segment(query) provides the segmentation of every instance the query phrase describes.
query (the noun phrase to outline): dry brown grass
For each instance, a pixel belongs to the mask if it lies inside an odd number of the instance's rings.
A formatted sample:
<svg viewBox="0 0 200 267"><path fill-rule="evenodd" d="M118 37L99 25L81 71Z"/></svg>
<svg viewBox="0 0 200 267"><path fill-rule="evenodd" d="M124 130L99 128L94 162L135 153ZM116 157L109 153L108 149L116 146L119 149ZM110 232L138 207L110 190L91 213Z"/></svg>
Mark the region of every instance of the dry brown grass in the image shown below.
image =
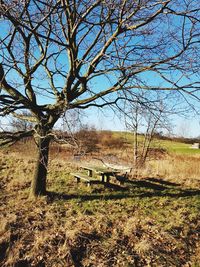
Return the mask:
<svg viewBox="0 0 200 267"><path fill-rule="evenodd" d="M29 187L34 165L34 161L30 152L22 150L13 152L9 151L0 153L0 186L1 190L0 199L1 203L0 210L0 265L6 267L10 266L19 267L38 266L57 267L80 266L89 267L93 266L98 267L159 266L199 266L200 228L200 207L199 184L200 171L198 167L199 158L195 156L179 156L173 155L159 161L149 162L138 174L137 179L133 178L131 183L126 191L117 191L111 188L105 188L99 185L89 188L82 184L77 186L69 175L76 166L70 155L57 154L55 160L55 151L51 154L48 181L48 189L55 193L47 197L40 198L34 201L28 200ZM115 151L110 149L111 154Z"/></svg>
<svg viewBox="0 0 200 267"><path fill-rule="evenodd" d="M180 155L172 155L168 156L164 159L151 162L147 165L147 169L145 169L147 175L153 174L151 175L159 177L164 177L169 180L173 182L184 184L185 186L192 187L199 187L200 185L200 169L199 167L200 155L195 155L191 156L187 155L184 156Z"/></svg>

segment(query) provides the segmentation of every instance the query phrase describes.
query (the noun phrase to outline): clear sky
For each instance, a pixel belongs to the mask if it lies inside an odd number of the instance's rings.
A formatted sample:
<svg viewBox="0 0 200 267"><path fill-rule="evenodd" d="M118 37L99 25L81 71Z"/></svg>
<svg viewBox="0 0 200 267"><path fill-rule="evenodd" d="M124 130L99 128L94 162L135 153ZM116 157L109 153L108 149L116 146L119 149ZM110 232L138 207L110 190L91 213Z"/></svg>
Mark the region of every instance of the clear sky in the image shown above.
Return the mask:
<svg viewBox="0 0 200 267"><path fill-rule="evenodd" d="M90 110L84 111L84 113L83 120L85 124L88 124L94 126L99 130L106 130L121 131L126 130L126 128L123 121L111 110L105 109L98 110L97 108L91 108ZM190 137L196 137L200 136L200 118L199 120L197 116L191 114L190 117L172 116L171 118L172 130L172 134L179 136Z"/></svg>
<svg viewBox="0 0 200 267"><path fill-rule="evenodd" d="M152 25L151 34L142 34L136 38L132 38L132 43L126 43L129 44L135 44L133 56L131 52L127 58L132 61L135 60L135 64L139 66L141 62L152 62L159 56L164 57L160 55L161 51L153 48L153 44L157 47L157 42L161 40L162 33L164 37L168 35L168 29L175 28L183 23L183 18L179 16L175 20L168 17L169 22L176 25L165 24L167 17L162 22L162 26L160 20ZM85 113L84 122L95 126L99 129L118 130L124 130L125 128L124 123L118 119L117 115L113 111L106 109L100 111L95 108L89 108ZM198 117L193 118L192 113L188 119L173 116L172 119L173 131L175 134L188 136L198 136L200 132ZM139 80L140 80L139 85L143 85L153 86L156 88L173 86L172 84L160 77L157 72L146 71L142 74L135 75L135 80L133 80L136 88ZM48 98L41 94L48 91L44 90L50 88L49 83L42 71L38 70L38 73L36 73L32 82L37 89L38 95L37 101L41 104L52 103L53 101L48 93ZM93 90L94 94L107 88L109 88L109 83L114 84L119 75L117 72L109 74L109 79L103 76L99 76L99 78L94 78L89 89L90 89L88 95L81 96L87 98ZM166 75L166 77L172 80L176 84L181 85L190 81L187 76L181 79L182 74L174 70ZM174 37L175 47L169 41L162 44L167 46L162 49L169 56L173 55L179 47L175 40L178 35ZM66 68L65 73L67 74L68 65L67 62L67 54L61 53L58 58L59 63ZM104 63L108 67L110 67L107 62L107 57L112 64L116 63L113 58L114 53L109 52L109 49L106 54ZM22 87L18 87L24 94L23 82L19 80L15 73L10 71L9 76L16 79L14 82L22 83ZM0 37L3 39L8 30L5 23L1 22L1 30ZM62 88L64 84L64 79L62 83L61 77L56 77L57 87ZM150 55L140 48L141 44L146 45L151 49L146 51L151 51ZM0 52L0 62L5 58L6 53ZM93 37L91 30L86 40L90 42L89 38ZM39 57L39 53L36 49L34 52L34 56ZM190 19L188 24L184 24L186 30L190 25ZM158 30L160 30L159 34L153 31L154 27ZM122 50L123 46L119 46L122 52L121 53L125 52L126 48ZM100 64L99 69L103 68L104 64ZM177 32L173 31L174 36L179 33ZM15 49L18 56L18 46ZM123 42L126 40L122 39L118 43ZM189 30L186 36L186 41L189 33ZM79 55L81 61L82 52ZM173 103L174 100L170 100L169 102ZM88 63L84 63L86 68ZM51 71L55 71L53 66ZM179 32L182 34L185 32L181 31ZM128 66L133 63L127 63ZM100 103L102 103L101 98L100 99ZM157 36L157 39L153 38ZM85 60L85 62L89 59Z"/></svg>

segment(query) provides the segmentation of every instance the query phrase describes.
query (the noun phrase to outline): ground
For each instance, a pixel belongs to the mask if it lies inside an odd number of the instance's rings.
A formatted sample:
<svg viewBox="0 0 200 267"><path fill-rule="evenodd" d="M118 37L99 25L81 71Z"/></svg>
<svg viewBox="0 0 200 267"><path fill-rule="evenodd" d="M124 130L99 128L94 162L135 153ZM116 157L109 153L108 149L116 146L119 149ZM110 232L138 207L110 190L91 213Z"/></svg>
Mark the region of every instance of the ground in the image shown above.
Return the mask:
<svg viewBox="0 0 200 267"><path fill-rule="evenodd" d="M0 155L0 187L1 191L0 200L0 221L0 266L12 266L16 267L37 266L62 267L71 266L119 266L186 266L200 267L200 179L198 167L200 158L196 156L173 156L154 162L136 176L131 177L129 182L123 186L115 185L108 187L101 185L95 185L88 187L81 182L78 186L70 175L70 171L75 171L78 165L72 161L56 158L51 158L48 179L48 195L32 201L28 197L31 178L34 166L34 159L29 155L3 150Z"/></svg>

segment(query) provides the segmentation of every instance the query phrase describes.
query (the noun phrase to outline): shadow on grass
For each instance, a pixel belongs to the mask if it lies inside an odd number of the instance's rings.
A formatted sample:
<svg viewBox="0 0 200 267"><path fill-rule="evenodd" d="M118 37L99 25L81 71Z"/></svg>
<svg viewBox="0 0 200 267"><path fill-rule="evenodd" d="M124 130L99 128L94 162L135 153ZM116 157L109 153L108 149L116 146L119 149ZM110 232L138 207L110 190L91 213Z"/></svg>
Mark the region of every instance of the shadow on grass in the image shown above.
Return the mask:
<svg viewBox="0 0 200 267"><path fill-rule="evenodd" d="M185 189L181 188L179 184L164 181L160 179L154 178L148 178L144 180L126 180L127 187L114 184L103 184L106 188L112 190L109 192L105 192L86 194L71 194L52 192L48 192L47 194L49 201L53 201L57 199L67 200L71 200L76 199L80 201L103 200L113 200L137 198L156 197L167 197L176 198L185 197L200 196L200 190L196 189Z"/></svg>
<svg viewBox="0 0 200 267"><path fill-rule="evenodd" d="M168 186L180 186L181 184L171 182L156 178L147 178L146 180L148 181L157 183Z"/></svg>
<svg viewBox="0 0 200 267"><path fill-rule="evenodd" d="M148 181L146 180L130 180L126 181L126 183L131 185L135 187L142 188L157 190L162 190L160 191L168 189L168 187L161 185L156 184Z"/></svg>

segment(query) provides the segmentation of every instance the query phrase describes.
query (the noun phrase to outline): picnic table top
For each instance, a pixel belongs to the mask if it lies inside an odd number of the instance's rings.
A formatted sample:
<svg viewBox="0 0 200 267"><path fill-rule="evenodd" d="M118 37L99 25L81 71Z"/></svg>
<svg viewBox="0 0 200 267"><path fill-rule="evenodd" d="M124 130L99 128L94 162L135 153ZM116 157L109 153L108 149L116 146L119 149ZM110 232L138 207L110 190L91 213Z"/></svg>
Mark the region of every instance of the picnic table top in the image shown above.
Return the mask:
<svg viewBox="0 0 200 267"><path fill-rule="evenodd" d="M93 172L100 173L105 173L103 174L110 173L117 173L121 171L114 169L106 167L97 166L93 166L83 165L81 166L80 167L86 170L95 171Z"/></svg>

